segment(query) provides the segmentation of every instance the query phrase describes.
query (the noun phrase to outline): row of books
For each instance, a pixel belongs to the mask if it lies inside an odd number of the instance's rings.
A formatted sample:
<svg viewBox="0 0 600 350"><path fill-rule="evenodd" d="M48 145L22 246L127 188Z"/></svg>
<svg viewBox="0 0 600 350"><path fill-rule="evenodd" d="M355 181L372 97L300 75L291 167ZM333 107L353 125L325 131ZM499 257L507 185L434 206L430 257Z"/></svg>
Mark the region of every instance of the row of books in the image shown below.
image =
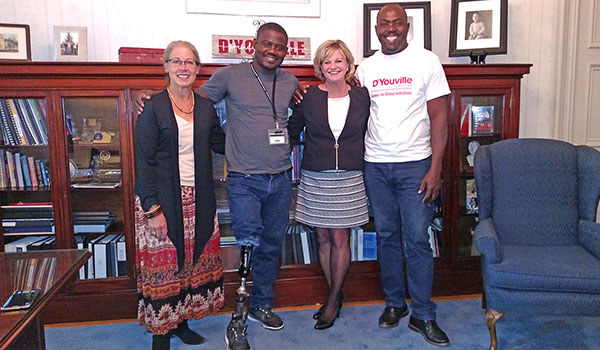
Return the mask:
<svg viewBox="0 0 600 350"><path fill-rule="evenodd" d="M40 99L0 99L0 122L2 126L2 130L0 144L13 145L48 145L48 137L46 121L44 101Z"/></svg>
<svg viewBox="0 0 600 350"><path fill-rule="evenodd" d="M14 267L14 275L16 279L14 287L15 290L28 290L37 289L43 292L48 291L51 287L54 281L54 276L57 265L56 257L44 257L42 258L30 258L16 259L13 261Z"/></svg>
<svg viewBox="0 0 600 350"><path fill-rule="evenodd" d="M12 203L8 205L0 207L3 213L2 222L3 232L6 234L53 234L55 230L52 205L49 203L38 203L31 205ZM96 212L88 211L77 211L73 213L74 233L102 233L106 232L108 228L114 224L116 220L116 215L107 211Z"/></svg>
<svg viewBox="0 0 600 350"><path fill-rule="evenodd" d="M319 262L318 253L318 242L316 234L312 228L302 225L287 225L286 232L283 242L281 260L282 265L303 264L313 264Z"/></svg>
<svg viewBox="0 0 600 350"><path fill-rule="evenodd" d="M351 257L351 261L356 261L377 260L377 243L376 232L369 231L365 231L360 227L352 227L351 230L350 241Z"/></svg>
<svg viewBox="0 0 600 350"><path fill-rule="evenodd" d="M17 152L6 151L0 150L0 189L13 189L34 188L45 187L49 186L51 182L49 169L47 160L37 159L31 156Z"/></svg>
<svg viewBox="0 0 600 350"><path fill-rule="evenodd" d="M107 234L94 237L86 235L75 235L76 249L88 249L93 255L83 267L78 271L78 279L92 279L123 276L127 275L126 247L124 234Z"/></svg>
<svg viewBox="0 0 600 350"><path fill-rule="evenodd" d="M43 250L52 250L56 248L56 240L54 235L48 236L40 236L37 235L33 236L26 236L5 244L5 252L21 252Z"/></svg>
<svg viewBox="0 0 600 350"><path fill-rule="evenodd" d="M313 228L303 225L288 225L283 243L281 260L283 265L298 264L319 264L318 241L317 235ZM377 253L376 232L366 232L360 227L353 227L351 230L350 240L351 260L356 261L377 260Z"/></svg>
<svg viewBox="0 0 600 350"><path fill-rule="evenodd" d="M318 246L318 240L317 235L313 228L303 225L287 225L286 232L283 244L281 257L282 265L303 264L314 264L319 263ZM351 261L364 261L377 259L377 237L376 232L370 231L365 231L360 227L351 227L350 241ZM440 257L440 246L442 231L442 218L439 217L434 219L428 229L430 246L434 257ZM222 236L220 241L222 246L228 246L238 244L234 236Z"/></svg>
<svg viewBox="0 0 600 350"><path fill-rule="evenodd" d="M83 267L79 270L78 277L81 279L102 278L124 276L127 274L127 270L125 240L124 234L106 234L95 237L91 237L87 235L75 235L76 249L88 249L93 255ZM21 252L56 249L56 240L54 235L46 236L39 236L26 236L5 244L5 252Z"/></svg>
<svg viewBox="0 0 600 350"><path fill-rule="evenodd" d="M432 222L428 228L429 237L429 241L432 251L434 259L441 256L440 245L442 234L442 218L437 216Z"/></svg>
<svg viewBox="0 0 600 350"><path fill-rule="evenodd" d="M492 134L494 131L494 106L483 105L461 104L461 110L460 133L462 137L467 137L477 135L483 135Z"/></svg>

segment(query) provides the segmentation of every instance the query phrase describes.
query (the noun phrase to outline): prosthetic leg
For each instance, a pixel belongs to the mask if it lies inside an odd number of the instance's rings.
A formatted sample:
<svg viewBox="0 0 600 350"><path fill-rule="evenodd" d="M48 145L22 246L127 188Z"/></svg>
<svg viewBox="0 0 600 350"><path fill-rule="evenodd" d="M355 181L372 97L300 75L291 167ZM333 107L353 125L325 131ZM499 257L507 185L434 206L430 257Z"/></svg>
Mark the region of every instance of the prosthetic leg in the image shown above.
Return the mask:
<svg viewBox="0 0 600 350"><path fill-rule="evenodd" d="M251 350L246 338L246 324L248 310L247 303L249 296L246 287L246 279L250 272L253 247L252 245L241 246L240 259L240 265L238 270L241 280L239 288L237 289L236 304L235 309L232 314L232 318L227 328L226 337L226 341L229 350Z"/></svg>
<svg viewBox="0 0 600 350"><path fill-rule="evenodd" d="M238 271L241 279L239 288L237 289L236 306L234 311L232 315L232 319L239 318L243 319L245 323L247 316L247 310L246 303L248 299L248 293L246 289L246 279L250 272L251 266L251 261L253 249L252 244L247 246L242 246L240 254L240 265Z"/></svg>

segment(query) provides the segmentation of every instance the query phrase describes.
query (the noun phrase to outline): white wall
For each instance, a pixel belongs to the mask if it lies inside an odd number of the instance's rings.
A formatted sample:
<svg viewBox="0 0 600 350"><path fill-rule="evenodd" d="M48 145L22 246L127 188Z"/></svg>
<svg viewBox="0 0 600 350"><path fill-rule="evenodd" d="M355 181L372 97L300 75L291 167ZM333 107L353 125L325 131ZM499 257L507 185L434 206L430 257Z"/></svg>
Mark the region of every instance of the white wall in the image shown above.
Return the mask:
<svg viewBox="0 0 600 350"><path fill-rule="evenodd" d="M186 0L0 0L0 23L27 23L31 26L32 46L32 57L34 61L53 60L53 25L86 26L88 30L88 61L117 61L119 47L138 47L161 48L174 39L188 40L198 47L203 62L219 62L211 58L211 34L240 35L252 35L255 30L253 20L276 21L282 25L291 37L310 37L313 52L322 40L338 38L342 39L350 46L359 64L362 58L363 2L384 2L379 0L321 0L321 18L237 16L194 14L186 14ZM509 0L508 55L488 56L487 63L533 63L531 75L525 76L522 86L520 136L525 137L541 137L560 138L559 126L562 122L562 115L557 107L560 79L564 74L558 52L564 48L566 7L569 0L546 0L542 2L538 0ZM448 48L451 0L436 0L432 2L432 51L438 55L443 63L469 63L469 58L448 58Z"/></svg>

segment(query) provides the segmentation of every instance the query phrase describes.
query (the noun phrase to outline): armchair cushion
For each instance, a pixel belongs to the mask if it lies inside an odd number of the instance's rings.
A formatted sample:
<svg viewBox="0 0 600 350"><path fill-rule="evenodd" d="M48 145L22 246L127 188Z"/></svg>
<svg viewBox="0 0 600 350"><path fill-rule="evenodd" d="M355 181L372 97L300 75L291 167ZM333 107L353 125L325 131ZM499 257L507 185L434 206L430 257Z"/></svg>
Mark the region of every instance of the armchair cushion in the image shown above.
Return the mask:
<svg viewBox="0 0 600 350"><path fill-rule="evenodd" d="M487 188L491 189L488 203L481 197L479 204L480 209L490 210L501 244L536 246L569 246L577 243L577 227L579 219L578 202L578 164L576 148L572 145L561 141L541 139L512 139L498 142L488 147L480 147L477 152L488 153L487 157L475 157L475 176L479 192L484 192ZM487 162L484 168L490 167L492 176L488 180L479 175L478 167ZM485 185L486 180L491 181L491 185Z"/></svg>
<svg viewBox="0 0 600 350"><path fill-rule="evenodd" d="M594 256L584 248L577 245L571 246L502 246L503 262L496 264L486 264L487 272L486 284L493 287L515 290L549 292L600 293L600 260Z"/></svg>
<svg viewBox="0 0 600 350"><path fill-rule="evenodd" d="M580 220L579 225L579 244L581 245L598 259L600 259L600 224L595 222L584 220Z"/></svg>

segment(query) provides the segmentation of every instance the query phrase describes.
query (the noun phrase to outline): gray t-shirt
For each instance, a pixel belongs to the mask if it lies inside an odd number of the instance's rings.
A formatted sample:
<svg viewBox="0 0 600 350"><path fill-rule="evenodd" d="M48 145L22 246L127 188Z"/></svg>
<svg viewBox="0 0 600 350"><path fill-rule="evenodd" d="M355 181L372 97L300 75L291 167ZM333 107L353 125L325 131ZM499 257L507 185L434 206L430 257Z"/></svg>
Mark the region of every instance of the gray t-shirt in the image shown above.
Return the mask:
<svg viewBox="0 0 600 350"><path fill-rule="evenodd" d="M219 101L224 98L226 105L227 130L226 145L226 157L228 164L228 171L239 172L249 174L263 174L276 173L287 169L291 166L289 158L290 150L290 145L269 145L268 130L275 128L275 122L273 117L272 106L251 69L249 63L241 63L227 66L217 70L205 84L201 86L202 91L213 101ZM276 77L275 107L280 128L287 129L288 109L294 92L298 86L298 81L293 75L277 68ZM273 79L275 75L271 75L258 73L268 93L272 94Z"/></svg>

